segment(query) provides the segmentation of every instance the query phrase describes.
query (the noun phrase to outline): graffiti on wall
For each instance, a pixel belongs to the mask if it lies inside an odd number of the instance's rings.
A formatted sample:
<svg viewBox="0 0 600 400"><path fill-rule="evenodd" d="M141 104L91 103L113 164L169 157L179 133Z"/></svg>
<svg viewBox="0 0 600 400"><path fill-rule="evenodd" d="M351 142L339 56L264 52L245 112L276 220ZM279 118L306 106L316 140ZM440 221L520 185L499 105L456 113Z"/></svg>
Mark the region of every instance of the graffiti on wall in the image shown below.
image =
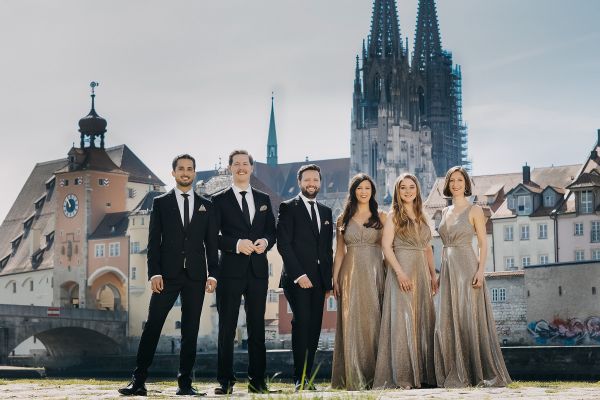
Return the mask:
<svg viewBox="0 0 600 400"><path fill-rule="evenodd" d="M528 324L528 330L535 339L536 344L549 344L572 345L595 344L600 344L600 317L596 316L591 316L586 319L576 318L563 319L557 318L550 322L545 320L533 321Z"/></svg>

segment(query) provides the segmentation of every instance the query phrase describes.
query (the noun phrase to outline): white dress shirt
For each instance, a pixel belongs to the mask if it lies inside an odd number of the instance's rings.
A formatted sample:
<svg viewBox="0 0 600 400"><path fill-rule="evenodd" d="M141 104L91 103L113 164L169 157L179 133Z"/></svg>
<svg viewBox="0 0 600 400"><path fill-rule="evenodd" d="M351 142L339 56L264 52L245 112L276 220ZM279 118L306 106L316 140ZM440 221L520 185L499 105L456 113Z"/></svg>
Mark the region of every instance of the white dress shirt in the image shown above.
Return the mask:
<svg viewBox="0 0 600 400"><path fill-rule="evenodd" d="M242 198L241 191L246 191L245 199L246 199L248 206L251 224L255 215L256 210L251 186L249 186L245 189L242 189L232 184L232 188L240 209L243 213ZM238 239L236 246L236 253L238 254L240 253L239 248L239 244L242 239ZM266 242L266 246L268 246L268 242L265 238L261 239Z"/></svg>
<svg viewBox="0 0 600 400"><path fill-rule="evenodd" d="M174 191L180 214L182 223L185 227L184 214L184 204L185 198L181 194L189 194L188 199L189 204L188 207L189 215L189 219L188 223L191 222L192 216L193 218L195 198L194 193L190 185L190 190L184 192L177 187L174 188ZM151 277L151 280L156 277L163 277L159 274ZM208 277L208 279L212 279L216 282L217 280L213 277Z"/></svg>
<svg viewBox="0 0 600 400"><path fill-rule="evenodd" d="M312 201L314 202L314 207L317 219L317 223L319 231L320 233L321 225L320 215L319 213L317 204L316 200L316 196L314 199L309 199L301 193L299 195L300 197L303 201L306 208L311 219L312 221L312 216L311 205L307 202ZM303 274L295 280L293 281L296 285L300 279L307 276L306 274Z"/></svg>

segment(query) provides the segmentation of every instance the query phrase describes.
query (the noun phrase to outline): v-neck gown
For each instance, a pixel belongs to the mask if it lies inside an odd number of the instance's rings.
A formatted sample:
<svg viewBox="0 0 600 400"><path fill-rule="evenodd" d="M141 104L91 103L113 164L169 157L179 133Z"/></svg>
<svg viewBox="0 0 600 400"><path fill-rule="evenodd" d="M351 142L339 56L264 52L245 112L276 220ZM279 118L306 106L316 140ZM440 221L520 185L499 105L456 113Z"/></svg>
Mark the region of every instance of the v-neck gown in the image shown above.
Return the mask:
<svg viewBox="0 0 600 400"><path fill-rule="evenodd" d="M368 228L351 219L343 236L347 251L341 266L338 278L341 290L341 296L338 300L336 335L332 371L332 387L340 389L360 390L372 387L375 368L380 326L384 276L383 257L380 245L382 233L382 229Z"/></svg>
<svg viewBox="0 0 600 400"><path fill-rule="evenodd" d="M443 249L440 276L440 300L435 329L435 368L438 387L505 386L511 382L501 353L487 287L485 281L480 289L472 288L472 280L478 268L478 263L472 243L475 232L468 218L470 207L469 206L449 222L445 208L438 230L444 245Z"/></svg>
<svg viewBox="0 0 600 400"><path fill-rule="evenodd" d="M387 273L385 286L381 328L374 384L376 388L412 387L419 388L422 384L435 385L433 345L433 333L435 321L435 315L429 270L425 255L425 251L431 240L430 227L421 223L415 232L404 237L396 236L393 242L394 253L403 270L411 280L414 289L407 292L401 290L395 272L390 268Z"/></svg>

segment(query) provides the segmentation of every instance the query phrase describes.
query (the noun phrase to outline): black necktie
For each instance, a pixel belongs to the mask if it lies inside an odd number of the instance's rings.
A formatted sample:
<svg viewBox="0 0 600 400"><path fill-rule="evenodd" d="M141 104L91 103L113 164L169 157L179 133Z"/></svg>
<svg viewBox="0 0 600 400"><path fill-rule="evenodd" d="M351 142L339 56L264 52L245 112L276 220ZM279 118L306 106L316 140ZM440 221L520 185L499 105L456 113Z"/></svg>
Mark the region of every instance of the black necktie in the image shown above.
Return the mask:
<svg viewBox="0 0 600 400"><path fill-rule="evenodd" d="M184 224L184 230L188 231L187 230L189 223L189 198L188 200L189 194L181 194L184 198L184 216L183 220Z"/></svg>
<svg viewBox="0 0 600 400"><path fill-rule="evenodd" d="M311 207L311 214L312 224L313 228L318 235L319 233L319 229L316 212L315 207L315 201L308 201Z"/></svg>
<svg viewBox="0 0 600 400"><path fill-rule="evenodd" d="M249 226L251 226L250 216L249 207L245 195L246 197L247 192L245 191L240 191L240 193L242 197L242 210L244 218L244 219L248 225Z"/></svg>

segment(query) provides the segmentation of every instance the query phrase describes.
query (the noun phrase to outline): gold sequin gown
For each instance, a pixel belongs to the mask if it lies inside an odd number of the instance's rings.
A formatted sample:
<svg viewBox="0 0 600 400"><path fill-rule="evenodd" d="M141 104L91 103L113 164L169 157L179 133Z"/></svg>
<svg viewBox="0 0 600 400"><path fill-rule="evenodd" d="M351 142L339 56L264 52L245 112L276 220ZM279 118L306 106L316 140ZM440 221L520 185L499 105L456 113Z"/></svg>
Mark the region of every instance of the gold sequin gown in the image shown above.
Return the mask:
<svg viewBox="0 0 600 400"><path fill-rule="evenodd" d="M435 379L433 345L433 333L435 321L435 314L430 276L424 250L430 245L431 235L429 226L422 222L412 235L402 238L396 235L393 242L394 253L403 270L410 278L413 284L413 289L407 293L400 289L395 272L388 267L385 285L381 328L374 384L374 388L388 388L403 387L419 388L422 384L435 385Z"/></svg>
<svg viewBox="0 0 600 400"><path fill-rule="evenodd" d="M371 388L374 376L381 317L381 303L383 295L384 272L382 251L380 246L382 229L368 228L351 219L343 236L347 250L342 263L338 277L342 295L338 300L336 335L332 371L332 388L358 390Z"/></svg>
<svg viewBox="0 0 600 400"><path fill-rule="evenodd" d="M445 209L438 230L444 245L441 262L439 303L435 332L435 363L437 384L441 387L492 386L505 386L511 382L501 353L487 287L484 280L483 286L477 290L472 287L472 280L478 268L478 261L473 248L472 242L475 231L468 218L470 205L459 214L452 216L452 220L447 219L447 209Z"/></svg>

